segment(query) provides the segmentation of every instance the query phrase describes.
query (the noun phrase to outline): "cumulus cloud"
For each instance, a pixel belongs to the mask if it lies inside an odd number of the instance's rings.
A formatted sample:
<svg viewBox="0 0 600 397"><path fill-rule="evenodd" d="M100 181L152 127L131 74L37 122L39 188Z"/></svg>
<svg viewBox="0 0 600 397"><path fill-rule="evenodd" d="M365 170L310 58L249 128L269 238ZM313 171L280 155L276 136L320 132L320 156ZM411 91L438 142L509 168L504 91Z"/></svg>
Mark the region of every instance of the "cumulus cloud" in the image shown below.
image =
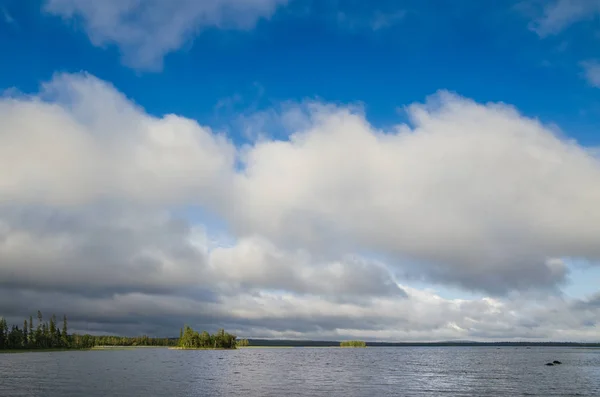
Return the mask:
<svg viewBox="0 0 600 397"><path fill-rule="evenodd" d="M191 228L187 223L170 217L166 214L142 212L133 207L105 208L98 206L67 210L26 206L21 208L9 207L0 207L0 256L2 263L0 270L0 286L7 288L20 288L55 291L69 291L83 295L92 296L139 292L156 293L177 293L185 287L202 287L202 271L206 265L206 256L193 243L204 236L203 231Z"/></svg>
<svg viewBox="0 0 600 397"><path fill-rule="evenodd" d="M314 263L308 253L282 251L263 239L245 238L230 246L212 246L203 227L194 226L165 212L151 212L121 205L117 209L97 206L66 210L32 207L0 207L0 256L2 263L0 270L0 286L6 288L19 288L66 292L91 297L126 293L171 294L213 300L221 295L257 292L264 290L284 290L292 293L325 296L339 300L358 297L389 296L406 297L405 293L395 282L392 275L383 264L356 257L343 258L339 261L327 263Z"/></svg>
<svg viewBox="0 0 600 397"><path fill-rule="evenodd" d="M352 337L385 340L480 339L490 338L589 339L598 332L593 317L599 313L595 298L573 302L552 294L537 300L526 299L527 290L555 289L566 280L567 268L562 258L585 258L593 264L600 256L596 240L600 232L600 162L588 149L559 137L553 130L503 104L481 104L442 91L423 103L406 107L412 123L384 131L373 128L360 108L313 103L285 107L281 122L291 134L285 141L263 137L241 148L218 133L182 116L152 117L106 83L86 74L58 75L35 95L3 96L0 103L0 312L13 320L37 310L71 314L75 327L96 332L174 334L183 321L211 329L223 326L244 336L341 338ZM227 244L212 242L211 229L177 215L177 208L196 205L225 220L233 240ZM490 293L494 298L451 300L409 286L413 278Z"/></svg>
<svg viewBox="0 0 600 397"><path fill-rule="evenodd" d="M307 294L330 297L338 300L364 296L366 297L394 295L398 297L405 297L406 293L398 286L392 275L384 264L356 256L350 256L334 262L318 262L307 252L285 252L264 239L254 237L241 239L234 247L220 247L213 250L210 255L210 264L214 279L227 283L230 288L237 292L243 289L256 290L283 290L300 294Z"/></svg>
<svg viewBox="0 0 600 397"><path fill-rule="evenodd" d="M543 2L540 13L530 25L531 29L535 31L540 37L544 37L560 33L569 26L577 22L584 20L592 20L600 11L600 1L596 0L552 0Z"/></svg>
<svg viewBox="0 0 600 397"><path fill-rule="evenodd" d="M44 85L39 96L6 98L0 102L0 167L7 171L0 181L0 202L14 202L34 204L69 205L105 200L133 200L139 203L198 200L200 192L218 192L218 185L226 180L234 161L235 150L225 138L191 120L173 115L156 118L146 114L110 85L91 76L83 75L58 75L49 83Z"/></svg>
<svg viewBox="0 0 600 397"><path fill-rule="evenodd" d="M97 46L103 46L107 44L117 44L121 50L124 62L131 67L145 69L160 69L165 55L180 48L200 31L210 27L244 29L250 28L261 18L269 18L279 5L287 3L287 0L173 0L169 1L155 0L107 0L99 1L77 0L46 0L44 8L46 12L63 17L68 20L81 19L92 43Z"/></svg>
<svg viewBox="0 0 600 397"><path fill-rule="evenodd" d="M424 105L416 104L407 108L414 127L402 125L395 131L387 132L375 130L361 114L342 108L312 104L311 126L295 133L286 141L260 141L244 153L244 171L236 176L235 189L243 199L227 215L240 233L258 232L285 246L303 246L321 252L359 249L386 253L409 274L424 276L434 281L455 283L464 287L501 293L513 288L550 287L564 280L566 269L559 258L567 256L597 259L600 254L594 241L599 232L600 213L595 204L600 197L600 165L597 159L575 143L562 140L538 122L519 115L516 110L501 104L481 105L448 93L440 93Z"/></svg>

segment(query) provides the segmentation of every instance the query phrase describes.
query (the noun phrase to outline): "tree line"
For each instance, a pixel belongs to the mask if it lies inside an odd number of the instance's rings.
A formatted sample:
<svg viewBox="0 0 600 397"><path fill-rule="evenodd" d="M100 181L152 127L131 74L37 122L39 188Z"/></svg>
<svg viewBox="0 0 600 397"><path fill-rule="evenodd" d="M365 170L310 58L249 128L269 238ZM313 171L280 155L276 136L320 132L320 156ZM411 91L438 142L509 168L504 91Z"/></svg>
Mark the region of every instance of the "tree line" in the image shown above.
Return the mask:
<svg viewBox="0 0 600 397"><path fill-rule="evenodd" d="M36 323L31 315L29 320L25 319L21 328L17 325L9 325L4 318L0 316L0 350L39 349L88 349L98 346L178 346L182 348L211 348L234 349L238 346L249 346L248 339L237 340L236 336L228 333L221 329L212 335L205 331L200 333L187 326L180 330L180 338L154 338L143 335L134 337L110 336L99 336L87 334L69 333L67 316L63 315L62 324L58 323L54 314L45 322L42 313L38 310Z"/></svg>
<svg viewBox="0 0 600 397"><path fill-rule="evenodd" d="M47 322L44 322L42 314L39 310L37 313L37 323L34 327L34 321L32 316L29 317L29 322L26 318L21 329L18 325L13 325L9 326L4 318L0 318L0 349L19 349L23 348L32 349L64 348L70 345L67 320L66 316L63 316L62 331L54 314Z"/></svg>
<svg viewBox="0 0 600 397"><path fill-rule="evenodd" d="M37 311L37 320L35 324L32 316L24 320L22 328L17 325L9 326L4 318L0 317L0 350L37 349L85 349L97 346L175 346L179 343L176 339L162 338L153 338L146 336L129 337L113 336L98 336L86 334L68 333L68 323L66 315L63 316L62 324L58 323L55 314L44 322L42 312Z"/></svg>

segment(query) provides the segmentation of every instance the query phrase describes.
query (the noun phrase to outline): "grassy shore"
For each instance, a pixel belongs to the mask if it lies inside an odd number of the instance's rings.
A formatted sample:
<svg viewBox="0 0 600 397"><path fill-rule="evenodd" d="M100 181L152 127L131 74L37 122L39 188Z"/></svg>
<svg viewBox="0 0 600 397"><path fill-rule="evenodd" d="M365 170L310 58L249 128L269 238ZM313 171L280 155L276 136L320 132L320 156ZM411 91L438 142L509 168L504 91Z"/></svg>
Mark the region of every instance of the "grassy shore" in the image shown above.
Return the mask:
<svg viewBox="0 0 600 397"><path fill-rule="evenodd" d="M167 346L115 346L108 345L104 346L96 346L91 348L91 350L130 350L146 348L148 349L152 348L156 349L159 348L163 349L169 347Z"/></svg>
<svg viewBox="0 0 600 397"><path fill-rule="evenodd" d="M104 351L127 350L131 350L143 348L166 348L166 346L94 346L96 347L88 348L77 349L71 348L62 348L40 349L22 349L0 350L0 354L4 353L8 354L23 353L59 352L70 351Z"/></svg>
<svg viewBox="0 0 600 397"><path fill-rule="evenodd" d="M293 348L314 349L339 349L342 347L338 346L270 346L266 345L268 346L250 346L238 347L238 349L289 349Z"/></svg>
<svg viewBox="0 0 600 397"><path fill-rule="evenodd" d="M242 347L238 347L238 349L261 349L272 348L279 349L294 348L294 346L240 346Z"/></svg>

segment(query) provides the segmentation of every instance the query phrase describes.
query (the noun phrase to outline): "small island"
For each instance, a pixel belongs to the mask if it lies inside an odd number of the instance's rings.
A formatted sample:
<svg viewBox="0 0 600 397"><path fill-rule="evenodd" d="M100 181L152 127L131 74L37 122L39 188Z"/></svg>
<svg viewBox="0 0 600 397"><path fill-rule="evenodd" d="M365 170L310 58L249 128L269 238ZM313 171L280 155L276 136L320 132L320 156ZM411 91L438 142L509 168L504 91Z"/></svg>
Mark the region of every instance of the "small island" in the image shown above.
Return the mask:
<svg viewBox="0 0 600 397"><path fill-rule="evenodd" d="M176 349L236 349L238 345L236 339L237 337L224 331L224 329L219 329L216 333L211 335L206 330L201 333L186 325L183 329L180 330L180 337Z"/></svg>
<svg viewBox="0 0 600 397"><path fill-rule="evenodd" d="M343 341L340 343L340 347L363 348L367 346L365 341L351 340L348 341Z"/></svg>

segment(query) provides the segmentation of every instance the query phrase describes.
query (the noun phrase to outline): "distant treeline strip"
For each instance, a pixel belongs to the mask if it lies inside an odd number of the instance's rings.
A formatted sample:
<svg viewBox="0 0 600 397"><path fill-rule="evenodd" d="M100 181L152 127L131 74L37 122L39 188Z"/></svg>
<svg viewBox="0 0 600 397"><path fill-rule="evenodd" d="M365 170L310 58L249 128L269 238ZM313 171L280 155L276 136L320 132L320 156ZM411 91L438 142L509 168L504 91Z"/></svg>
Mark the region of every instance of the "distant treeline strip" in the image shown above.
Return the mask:
<svg viewBox="0 0 600 397"><path fill-rule="evenodd" d="M440 347L447 346L458 346L471 347L476 346L505 347L600 347L600 343L559 342L477 342L467 341L463 342L459 341L456 342L451 341L447 342L366 342L366 346L373 347L419 347L436 346ZM254 339L248 339L250 346L279 347L336 347L342 344L338 341L293 340Z"/></svg>
<svg viewBox="0 0 600 397"><path fill-rule="evenodd" d="M42 313L37 311L37 322L34 328L34 321L31 315L29 320L24 320L22 328L17 325L9 326L4 318L0 317L0 350L39 349L88 349L97 346L177 346L178 339L162 338L153 338L146 336L131 337L111 336L97 336L86 334L69 334L67 317L63 315L62 329L58 326L55 314L48 321L44 322Z"/></svg>

